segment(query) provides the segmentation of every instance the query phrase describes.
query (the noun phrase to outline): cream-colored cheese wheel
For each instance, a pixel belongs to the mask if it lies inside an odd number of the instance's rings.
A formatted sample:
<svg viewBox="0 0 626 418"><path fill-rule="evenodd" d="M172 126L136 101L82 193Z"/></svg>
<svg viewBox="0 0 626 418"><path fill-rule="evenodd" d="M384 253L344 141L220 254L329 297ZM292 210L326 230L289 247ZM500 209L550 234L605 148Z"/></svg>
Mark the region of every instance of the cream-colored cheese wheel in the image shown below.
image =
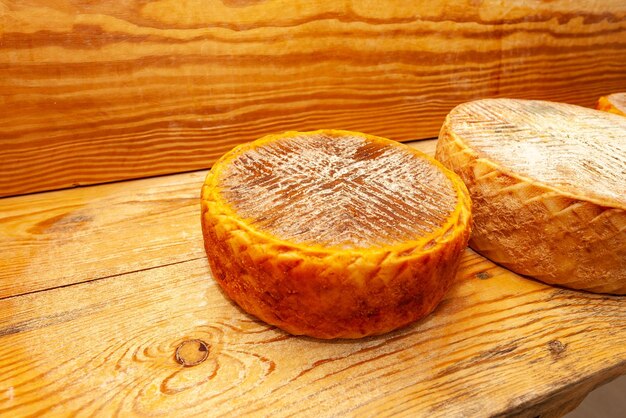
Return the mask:
<svg viewBox="0 0 626 418"><path fill-rule="evenodd" d="M291 333L323 338L355 338L387 332L415 321L431 312L451 285L470 232L470 200L466 188L457 176L423 153L393 141L360 133L332 130L293 132L269 136L236 148L222 157L208 174L202 190L202 225L206 250L213 275L228 296L246 311Z"/></svg>
<svg viewBox="0 0 626 418"><path fill-rule="evenodd" d="M621 294L626 293L626 118L607 113L572 105L540 101L501 99L486 99L463 104L453 109L447 117L440 133L435 158L460 175L472 195L475 226L469 245L494 261L518 273L534 277L547 283L591 291Z"/></svg>
<svg viewBox="0 0 626 418"><path fill-rule="evenodd" d="M622 93L614 93L607 96L602 96L598 101L596 108L604 111L617 114L622 116L626 116L626 92Z"/></svg>

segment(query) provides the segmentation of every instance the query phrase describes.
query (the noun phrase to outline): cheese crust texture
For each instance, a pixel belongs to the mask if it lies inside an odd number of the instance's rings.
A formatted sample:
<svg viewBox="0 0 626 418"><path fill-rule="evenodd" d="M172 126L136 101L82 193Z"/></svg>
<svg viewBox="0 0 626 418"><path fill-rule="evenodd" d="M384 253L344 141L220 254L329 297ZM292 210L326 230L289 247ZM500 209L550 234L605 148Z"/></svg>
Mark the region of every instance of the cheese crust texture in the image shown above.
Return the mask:
<svg viewBox="0 0 626 418"><path fill-rule="evenodd" d="M435 157L461 177L469 189L473 203L474 228L470 241L471 247L492 260L520 274L531 276L550 284L603 293L626 294L626 118L572 105L539 101L503 99L486 99L459 105L449 113L441 130Z"/></svg>
<svg viewBox="0 0 626 418"><path fill-rule="evenodd" d="M237 147L222 157L208 174L202 189L202 226L206 251L213 276L228 296L247 312L292 334L325 338L356 338L384 333L411 323L433 311L453 282L461 256L469 238L471 222L471 201L465 185L456 175L425 154L397 142L361 133L333 130L290 132L274 135Z"/></svg>
<svg viewBox="0 0 626 418"><path fill-rule="evenodd" d="M623 116L626 116L626 93L614 93L607 96L602 96L598 101L596 108L600 110L612 113Z"/></svg>

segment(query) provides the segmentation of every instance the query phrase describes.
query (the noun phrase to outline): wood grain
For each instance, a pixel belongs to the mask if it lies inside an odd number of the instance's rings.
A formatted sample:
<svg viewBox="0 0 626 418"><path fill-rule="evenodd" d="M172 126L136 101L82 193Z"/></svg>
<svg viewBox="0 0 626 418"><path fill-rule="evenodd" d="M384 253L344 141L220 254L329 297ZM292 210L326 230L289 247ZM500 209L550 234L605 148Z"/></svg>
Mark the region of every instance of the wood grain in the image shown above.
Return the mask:
<svg viewBox="0 0 626 418"><path fill-rule="evenodd" d="M529 417L562 415L593 388L626 372L626 299L554 288L517 276L466 249L455 285L435 313L417 324L384 336L355 341L324 341L289 336L246 315L227 299L211 277L202 249L199 222L199 189L205 172L199 172L2 199L0 278L3 291L0 302L0 415L15 416L49 415L108 416L162 415L319 416L514 416ZM195 367L184 367L174 359L178 344L195 337L209 343L208 359ZM414 146L433 152L435 141L421 141Z"/></svg>
<svg viewBox="0 0 626 418"><path fill-rule="evenodd" d="M455 287L432 316L414 325L384 336L356 341L324 341L293 337L249 317L228 301L211 278L205 259L200 259L0 301L0 412L12 416L42 415L81 415L132 416L138 415L285 416L295 414L303 416L535 416L580 396L582 392L626 371L626 308L623 298L591 295L553 288L510 274L467 249ZM175 349L183 340L201 339L210 345L208 359L196 367L185 368L174 360Z"/></svg>
<svg viewBox="0 0 626 418"><path fill-rule="evenodd" d="M490 95L547 99L591 106L597 96L623 88L626 78L621 63L626 62L626 5L623 1L585 2L566 0L533 3L464 0L424 2L386 1L384 7L374 0L326 1L251 0L127 1L120 3L36 0L27 2L10 0L0 3L0 162L0 196L205 168L236 143L251 140L272 132L334 128L362 131L399 140L435 137L446 113L457 103Z"/></svg>
<svg viewBox="0 0 626 418"><path fill-rule="evenodd" d="M200 227L200 190L207 171L176 175L8 198L0 199L0 298L151 268L205 256Z"/></svg>

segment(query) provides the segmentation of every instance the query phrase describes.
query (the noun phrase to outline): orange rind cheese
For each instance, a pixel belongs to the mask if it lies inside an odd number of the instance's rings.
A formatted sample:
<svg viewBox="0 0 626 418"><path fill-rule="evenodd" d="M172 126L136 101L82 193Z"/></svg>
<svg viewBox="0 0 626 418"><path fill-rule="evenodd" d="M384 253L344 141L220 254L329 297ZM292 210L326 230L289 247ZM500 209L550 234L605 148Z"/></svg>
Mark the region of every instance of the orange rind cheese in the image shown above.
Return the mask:
<svg viewBox="0 0 626 418"><path fill-rule="evenodd" d="M626 116L626 93L614 93L607 96L603 96L599 99L597 104L596 109L616 114L623 116Z"/></svg>
<svg viewBox="0 0 626 418"><path fill-rule="evenodd" d="M626 119L612 114L566 104L527 100L487 99L462 104L453 109L447 117L439 135L436 158L459 175L468 187L473 201L474 228L470 242L471 247L492 260L520 274L531 276L547 283L596 292L626 294Z"/></svg>
<svg viewBox="0 0 626 418"><path fill-rule="evenodd" d="M222 157L210 170L202 189L202 225L206 251L213 276L228 296L247 312L292 334L324 338L356 338L384 333L411 323L433 311L453 282L460 258L469 237L471 220L469 195L461 180L435 160L416 150L393 141L361 133L335 130L321 130L312 132L291 132L269 136L237 147Z"/></svg>

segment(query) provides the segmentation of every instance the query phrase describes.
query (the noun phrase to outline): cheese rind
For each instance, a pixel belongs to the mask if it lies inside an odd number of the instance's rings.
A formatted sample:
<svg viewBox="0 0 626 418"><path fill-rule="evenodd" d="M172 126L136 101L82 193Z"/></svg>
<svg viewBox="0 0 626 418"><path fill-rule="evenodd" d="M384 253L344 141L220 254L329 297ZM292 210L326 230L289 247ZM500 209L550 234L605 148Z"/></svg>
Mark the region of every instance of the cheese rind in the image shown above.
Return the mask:
<svg viewBox="0 0 626 418"><path fill-rule="evenodd" d="M596 109L612 113L623 116L626 116L626 93L614 93L607 96L600 97L596 106Z"/></svg>
<svg viewBox="0 0 626 418"><path fill-rule="evenodd" d="M404 145L364 134L342 131L324 130L308 133L290 132L261 139L249 145L240 146L223 157L211 170L202 189L202 225L207 253L213 276L230 298L246 311L293 334L303 334L320 338L355 338L387 332L410 323L430 313L444 296L453 281L461 256L469 237L471 220L469 195L461 180L429 157ZM256 221L254 214L246 212L246 217L239 212L237 202L228 200L233 185L223 181L231 171L233 161L241 161L240 157L247 151L302 136L326 135L329 139L356 136L376 146L397 148L402 153L423 162L424 167L443 174L443 183L454 197L442 204L441 212L446 215L424 234L409 233L407 240L373 240L369 247L361 237L349 242L317 242L309 237L303 240L277 235L283 229L269 228ZM332 210L334 202L330 195L328 201L319 203L323 210ZM291 222L286 211L281 222ZM374 222L370 228L382 228Z"/></svg>
<svg viewBox="0 0 626 418"><path fill-rule="evenodd" d="M616 116L575 106L548 102L504 99L487 99L460 105L448 115L440 133L435 157L459 175L468 187L473 201L474 228L469 246L492 260L518 273L534 277L547 283L596 292L626 294L626 128L626 121ZM538 145L542 154L534 153Z"/></svg>

